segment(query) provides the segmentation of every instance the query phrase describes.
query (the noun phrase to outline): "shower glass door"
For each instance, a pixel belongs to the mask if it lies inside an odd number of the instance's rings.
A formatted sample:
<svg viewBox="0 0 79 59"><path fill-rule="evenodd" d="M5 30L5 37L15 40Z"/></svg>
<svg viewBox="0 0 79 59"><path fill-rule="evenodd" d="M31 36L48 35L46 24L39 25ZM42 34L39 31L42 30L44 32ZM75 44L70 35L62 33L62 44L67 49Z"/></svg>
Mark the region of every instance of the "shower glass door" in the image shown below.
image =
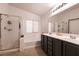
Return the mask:
<svg viewBox="0 0 79 59"><path fill-rule="evenodd" d="M0 50L13 49L20 47L19 46L19 18L14 16L5 15L1 15L1 20L2 18L1 23L1 49Z"/></svg>

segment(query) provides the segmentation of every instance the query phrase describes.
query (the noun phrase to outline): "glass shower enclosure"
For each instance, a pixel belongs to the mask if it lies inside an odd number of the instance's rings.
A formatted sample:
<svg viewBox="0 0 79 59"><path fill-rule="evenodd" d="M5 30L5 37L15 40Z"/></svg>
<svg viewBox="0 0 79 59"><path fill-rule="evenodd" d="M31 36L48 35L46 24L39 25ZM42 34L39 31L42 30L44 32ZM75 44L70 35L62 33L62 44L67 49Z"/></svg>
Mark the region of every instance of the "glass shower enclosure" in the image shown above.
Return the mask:
<svg viewBox="0 0 79 59"><path fill-rule="evenodd" d="M19 22L20 24L19 20L19 17L18 16L14 16L5 14L0 14L0 51L8 50L13 49L19 48L19 44L20 34Z"/></svg>

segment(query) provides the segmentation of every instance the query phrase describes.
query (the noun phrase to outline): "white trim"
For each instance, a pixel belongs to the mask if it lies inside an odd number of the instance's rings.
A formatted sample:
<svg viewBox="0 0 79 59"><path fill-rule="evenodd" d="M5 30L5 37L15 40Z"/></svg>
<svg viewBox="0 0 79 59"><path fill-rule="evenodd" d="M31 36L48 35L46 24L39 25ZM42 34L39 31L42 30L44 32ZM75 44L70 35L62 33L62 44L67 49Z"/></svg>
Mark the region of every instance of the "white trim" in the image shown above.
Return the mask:
<svg viewBox="0 0 79 59"><path fill-rule="evenodd" d="M6 50L0 51L0 54L3 54L11 52L19 51L19 48L14 49Z"/></svg>

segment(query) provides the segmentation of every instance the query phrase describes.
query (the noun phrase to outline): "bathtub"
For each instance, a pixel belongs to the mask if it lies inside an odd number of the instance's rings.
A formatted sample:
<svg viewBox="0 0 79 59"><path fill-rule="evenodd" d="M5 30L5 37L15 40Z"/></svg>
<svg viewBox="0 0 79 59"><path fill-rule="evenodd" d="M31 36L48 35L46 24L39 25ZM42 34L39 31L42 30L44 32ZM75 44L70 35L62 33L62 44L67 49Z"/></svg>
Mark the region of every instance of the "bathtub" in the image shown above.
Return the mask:
<svg viewBox="0 0 79 59"><path fill-rule="evenodd" d="M20 38L20 48L21 50L33 47L40 46L41 37L41 33L28 33L24 35L24 38Z"/></svg>

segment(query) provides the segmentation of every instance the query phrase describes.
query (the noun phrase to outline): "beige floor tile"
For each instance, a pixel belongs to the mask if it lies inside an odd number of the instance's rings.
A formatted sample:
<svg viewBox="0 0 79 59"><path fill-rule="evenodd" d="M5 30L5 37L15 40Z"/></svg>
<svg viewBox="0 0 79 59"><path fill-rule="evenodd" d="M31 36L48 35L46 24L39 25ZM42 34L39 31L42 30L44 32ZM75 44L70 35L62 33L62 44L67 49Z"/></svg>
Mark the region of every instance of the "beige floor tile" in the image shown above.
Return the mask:
<svg viewBox="0 0 79 59"><path fill-rule="evenodd" d="M24 51L18 52L20 51L16 52L12 52L0 55L3 56L46 56L46 54L42 51L41 47L35 47L33 48L25 49Z"/></svg>

